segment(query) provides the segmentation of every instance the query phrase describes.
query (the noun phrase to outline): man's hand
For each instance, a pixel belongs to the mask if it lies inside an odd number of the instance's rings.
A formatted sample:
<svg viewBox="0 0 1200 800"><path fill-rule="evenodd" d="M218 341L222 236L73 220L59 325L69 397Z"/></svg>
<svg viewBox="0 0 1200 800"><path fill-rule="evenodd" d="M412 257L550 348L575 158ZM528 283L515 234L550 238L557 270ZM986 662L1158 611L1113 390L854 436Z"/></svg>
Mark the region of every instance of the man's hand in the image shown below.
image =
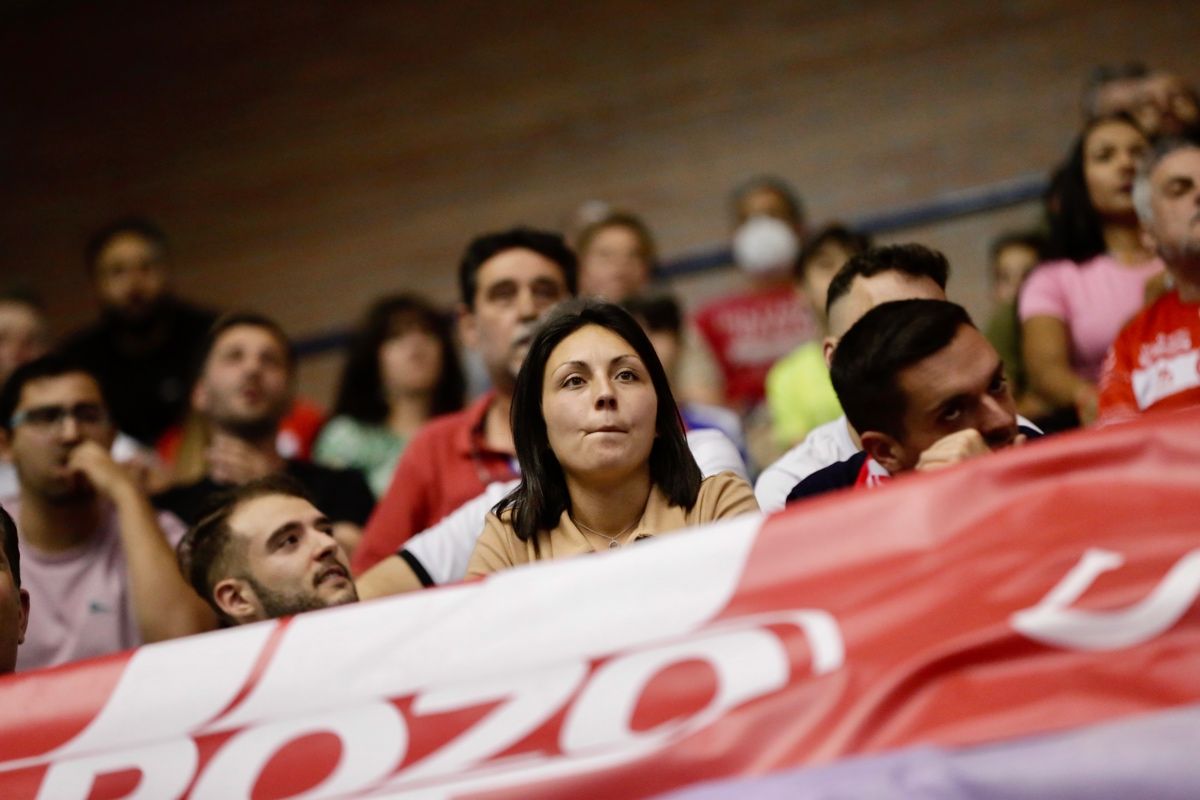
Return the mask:
<svg viewBox="0 0 1200 800"><path fill-rule="evenodd" d="M984 438L977 430L968 428L948 435L938 440L921 454L915 469L925 471L938 470L987 453L992 452ZM1010 446L1019 446L1024 444L1027 438L1025 434L1017 434Z"/></svg>
<svg viewBox="0 0 1200 800"><path fill-rule="evenodd" d="M127 470L121 465L114 461L108 449L91 440L86 440L73 448L68 458L67 465L71 471L81 476L105 497L113 498L123 490L132 489L137 490L137 486Z"/></svg>
<svg viewBox="0 0 1200 800"><path fill-rule="evenodd" d="M272 474L283 469L282 459L276 454L267 455L243 441L229 436L215 436L213 441L206 454L210 477L218 483L240 485Z"/></svg>

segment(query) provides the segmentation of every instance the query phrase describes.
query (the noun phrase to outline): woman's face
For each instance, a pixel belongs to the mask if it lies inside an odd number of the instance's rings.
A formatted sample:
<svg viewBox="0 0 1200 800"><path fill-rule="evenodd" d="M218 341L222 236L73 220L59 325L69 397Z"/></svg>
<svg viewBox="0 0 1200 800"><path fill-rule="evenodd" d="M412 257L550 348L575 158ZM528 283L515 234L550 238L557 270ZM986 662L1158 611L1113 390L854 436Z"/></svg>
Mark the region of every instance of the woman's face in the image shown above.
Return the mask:
<svg viewBox="0 0 1200 800"><path fill-rule="evenodd" d="M600 230L591 239L585 251L580 254L579 286L581 295L602 297L613 302L620 302L639 292L648 283L650 270L641 241L636 232L622 225L614 225Z"/></svg>
<svg viewBox="0 0 1200 800"><path fill-rule="evenodd" d="M389 399L405 394L429 392L436 387L442 368L442 355L440 341L435 335L421 328L410 327L384 341L379 350L380 373L384 389Z"/></svg>
<svg viewBox="0 0 1200 800"><path fill-rule="evenodd" d="M647 466L656 434L657 397L648 369L631 345L614 332L596 325L586 325L565 338L552 351L544 369L542 397L542 409L550 446L567 476L580 481L603 482L619 480Z"/></svg>
<svg viewBox="0 0 1200 800"><path fill-rule="evenodd" d="M1147 147L1147 141L1141 133L1127 123L1118 120L1098 124L1087 136L1084 143L1084 170L1089 196L1096 211L1103 217L1127 215L1133 213L1132 190L1137 164Z"/></svg>

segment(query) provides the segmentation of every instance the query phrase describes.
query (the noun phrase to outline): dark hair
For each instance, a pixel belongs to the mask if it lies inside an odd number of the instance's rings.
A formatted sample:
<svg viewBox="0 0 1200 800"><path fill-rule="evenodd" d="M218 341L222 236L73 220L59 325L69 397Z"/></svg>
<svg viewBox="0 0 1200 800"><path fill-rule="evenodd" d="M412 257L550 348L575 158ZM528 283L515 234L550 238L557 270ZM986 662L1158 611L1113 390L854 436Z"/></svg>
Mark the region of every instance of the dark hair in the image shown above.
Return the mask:
<svg viewBox="0 0 1200 800"><path fill-rule="evenodd" d="M18 536L15 521L4 508L0 506L0 542L16 587L21 588L20 561L20 554Z"/></svg>
<svg viewBox="0 0 1200 800"><path fill-rule="evenodd" d="M85 246L85 263L91 273L95 270L100 254L111 241L121 235L130 234L136 235L148 241L157 247L165 257L169 252L169 242L163 230L155 223L147 218L139 216L127 216L109 223L92 235Z"/></svg>
<svg viewBox="0 0 1200 800"><path fill-rule="evenodd" d="M451 321L448 315L440 312L424 299L412 294L401 294L382 298L373 303L353 337L341 378L333 411L334 415L346 415L367 424L380 424L387 419L389 409L379 365L379 352L385 342L412 329L418 329L435 337L439 343L441 355L441 372L434 387L430 411L433 416L459 410L464 405L465 381L451 331Z"/></svg>
<svg viewBox="0 0 1200 800"><path fill-rule="evenodd" d="M633 232L638 241L651 275L656 272L658 265L658 251L653 235L643 220L633 213L613 209L597 220L586 225L578 235L575 249L578 255L582 256L599 233L610 228L624 228Z"/></svg>
<svg viewBox="0 0 1200 800"><path fill-rule="evenodd" d="M577 258L560 234L532 229L527 227L515 227L507 230L480 235L468 244L459 265L459 283L461 302L469 309L473 309L477 283L477 273L484 263L502 252L513 249L528 249L556 263L562 270L564 281L571 296L577 293Z"/></svg>
<svg viewBox="0 0 1200 800"><path fill-rule="evenodd" d="M783 200L791 220L795 225L802 225L805 221L805 208L799 193L783 178L767 174L759 174L744 180L737 185L730 194L730 206L735 220L740 214L741 204L747 196L756 191L765 190L773 192Z"/></svg>
<svg viewBox="0 0 1200 800"><path fill-rule="evenodd" d="M177 547L176 556L182 574L199 596L208 603L224 622L231 621L217 605L212 595L214 584L236 571L237 562L229 547L232 533L229 523L231 517L241 505L256 498L273 495L296 497L312 502L312 498L299 482L286 474L274 474L219 493L207 505L208 509L199 521L187 531Z"/></svg>
<svg viewBox="0 0 1200 800"><path fill-rule="evenodd" d="M288 336L277 322L261 313L247 310L229 311L219 316L210 328L198 353L194 373L197 379L202 375L208 360L219 339L230 329L243 326L259 328L268 331L281 345L284 349L287 369L290 373L294 372L296 358L293 346Z"/></svg>
<svg viewBox="0 0 1200 800"><path fill-rule="evenodd" d="M518 537L524 541L535 540L537 531L553 528L571 504L563 470L549 443L542 407L542 396L545 366L553 349L569 335L588 325L596 325L611 331L629 343L646 367L657 396L656 434L649 459L650 477L674 505L689 509L696 503L702 476L687 444L682 421L663 368L645 332L630 314L615 304L593 300L571 301L555 311L538 329L516 380L511 410L513 435L522 474L522 483L493 509L497 516L507 508L512 508L512 523Z"/></svg>
<svg viewBox="0 0 1200 800"><path fill-rule="evenodd" d="M23 305L37 314L44 317L46 310L45 304L39 294L23 286L13 286L0 291L0 304L9 303Z"/></svg>
<svg viewBox="0 0 1200 800"><path fill-rule="evenodd" d="M974 326L967 312L959 305L943 300L911 299L880 304L869 311L852 326L840 340L834 353L830 372L832 383L848 421L857 432L878 431L900 439L904 435L903 420L906 408L906 398L898 386L897 377L900 371L938 352L949 345L962 326Z"/></svg>
<svg viewBox="0 0 1200 800"><path fill-rule="evenodd" d="M620 304L627 311L642 323L647 331L667 331L680 336L683 328L683 317L679 302L672 296L665 293L655 295L640 295L628 298Z"/></svg>
<svg viewBox="0 0 1200 800"><path fill-rule="evenodd" d="M22 393L26 385L34 381L49 378L53 378L69 374L81 373L90 377L96 384L106 408L109 407L103 386L92 370L80 363L59 353L53 352L19 366L11 373L0 392L0 426L6 431L11 431L11 420L19 404Z"/></svg>
<svg viewBox="0 0 1200 800"><path fill-rule="evenodd" d="M1049 260L1067 259L1081 264L1105 252L1107 248L1103 235L1103 221L1092 200L1087 186L1085 169L1087 140L1098 127L1115 122L1125 124L1144 135L1137 123L1126 113L1116 113L1095 118L1088 122L1072 145L1066 159L1052 174L1044 196L1044 203L1049 231L1046 256Z"/></svg>
<svg viewBox="0 0 1200 800"><path fill-rule="evenodd" d="M1118 64L1106 64L1098 65L1091 70L1086 78L1083 92L1081 98L1081 105L1085 121L1093 119L1097 113L1097 105L1100 93L1106 85L1118 81L1140 79L1148 77L1150 72L1144 63L1135 61Z"/></svg>
<svg viewBox="0 0 1200 800"><path fill-rule="evenodd" d="M804 278L808 265L821 249L830 244L837 245L852 257L872 247L872 240L869 234L857 232L840 223L832 223L823 227L805 243L797 258L795 268L795 278L799 280Z"/></svg>
<svg viewBox="0 0 1200 800"><path fill-rule="evenodd" d="M842 267L830 282L826 302L827 315L836 301L847 295L855 279L859 277L868 278L890 271L897 271L915 278L928 277L944 290L948 281L949 265L944 255L938 251L916 243L909 243L870 248L851 257Z"/></svg>

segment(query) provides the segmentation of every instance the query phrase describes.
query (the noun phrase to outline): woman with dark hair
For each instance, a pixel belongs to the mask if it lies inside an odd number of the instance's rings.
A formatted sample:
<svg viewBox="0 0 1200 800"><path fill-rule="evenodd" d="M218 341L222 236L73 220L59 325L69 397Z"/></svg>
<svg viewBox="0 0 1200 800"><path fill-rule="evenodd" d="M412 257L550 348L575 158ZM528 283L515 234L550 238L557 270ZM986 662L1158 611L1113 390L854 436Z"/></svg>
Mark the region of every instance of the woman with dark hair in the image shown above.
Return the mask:
<svg viewBox="0 0 1200 800"><path fill-rule="evenodd" d="M1071 416L1086 425L1095 418L1096 386L1104 356L1119 330L1142 307L1145 283L1164 269L1162 264L1144 244L1131 196L1137 162L1148 146L1147 139L1129 116L1112 114L1089 122L1074 145L1066 162L1054 173L1046 200L1049 229L1049 262L1039 266L1028 276L1019 296L1022 350L1031 386L1036 393L1062 412L1047 422L1054 429L1071 426Z"/></svg>
<svg viewBox="0 0 1200 800"><path fill-rule="evenodd" d="M398 460L411 434L431 417L462 409L466 386L447 317L424 300L411 294L381 298L370 308L351 345L338 392L333 417L323 430L315 448L315 460L331 466L357 468L363 471L377 498L386 490Z"/></svg>
<svg viewBox="0 0 1200 800"><path fill-rule="evenodd" d="M490 513L468 566L468 575L478 576L528 562L619 548L641 539L759 509L749 484L730 472L703 479L685 439L683 427L668 381L651 343L637 321L617 305L595 301L575 301L557 311L538 331L518 376L512 406L512 426L523 482Z"/></svg>

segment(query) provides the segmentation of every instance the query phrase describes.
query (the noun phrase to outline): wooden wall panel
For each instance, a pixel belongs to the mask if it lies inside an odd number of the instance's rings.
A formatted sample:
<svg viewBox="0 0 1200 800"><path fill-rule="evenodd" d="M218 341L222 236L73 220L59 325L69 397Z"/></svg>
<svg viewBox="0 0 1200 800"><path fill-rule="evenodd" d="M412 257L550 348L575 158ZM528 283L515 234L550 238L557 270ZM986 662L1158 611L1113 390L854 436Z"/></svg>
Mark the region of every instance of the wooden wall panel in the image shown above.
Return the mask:
<svg viewBox="0 0 1200 800"><path fill-rule="evenodd" d="M79 254L86 233L116 214L139 210L160 218L177 244L177 281L183 293L216 306L252 305L275 315L297 336L346 324L379 292L413 287L450 302L457 254L472 233L517 222L554 226L581 200L599 196L645 213L669 254L719 240L727 234L726 191L742 177L761 170L780 173L800 186L815 219L851 215L1048 168L1063 152L1078 121L1077 99L1083 76L1094 63L1137 58L1200 78L1193 51L1200 5L1166 0L958 3L945 0L879 2L612 2L592 5L525 2L370 3L263 0L255 4L130 2L19 4L5 14L0 39L4 115L0 122L0 282L24 281L45 293L60 331L93 313ZM913 232L952 253L957 293L975 310L983 307L982 263L986 238L1027 210ZM305 387L324 400L336 358L306 366ZM717 275L684 283L698 294L730 284L737 276Z"/></svg>

